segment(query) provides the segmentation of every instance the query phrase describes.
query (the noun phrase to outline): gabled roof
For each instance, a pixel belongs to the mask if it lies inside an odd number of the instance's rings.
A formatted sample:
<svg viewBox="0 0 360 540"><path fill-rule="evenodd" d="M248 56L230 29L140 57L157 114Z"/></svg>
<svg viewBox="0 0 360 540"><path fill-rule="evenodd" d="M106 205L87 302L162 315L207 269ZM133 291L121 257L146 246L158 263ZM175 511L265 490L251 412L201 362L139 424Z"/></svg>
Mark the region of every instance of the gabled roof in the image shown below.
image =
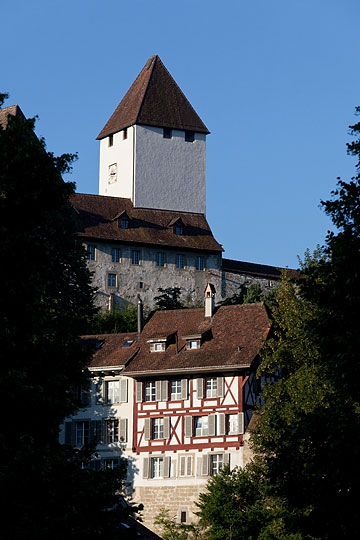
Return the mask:
<svg viewBox="0 0 360 540"><path fill-rule="evenodd" d="M138 124L199 132L207 134L208 130L161 61L157 54L148 59L144 67L116 109L96 139L101 139L132 125Z"/></svg>
<svg viewBox="0 0 360 540"><path fill-rule="evenodd" d="M249 367L257 357L263 343L268 336L270 325L267 310L263 303L238 305L220 306L211 319L205 317L204 308L156 311L144 328L139 339L139 353L130 361L123 373L132 376L165 375L171 373L195 373L223 371ZM160 333L164 335L177 334L178 338L174 340L169 344L164 352L151 352L147 340ZM200 334L204 336L200 349L190 350L186 348L186 336Z"/></svg>
<svg viewBox="0 0 360 540"><path fill-rule="evenodd" d="M76 211L78 224L78 235L90 241L106 241L136 244L143 244L166 248L171 248L181 250L193 250L205 252L219 252L223 250L213 236L204 214L152 209L134 208L130 199L97 195L83 194L75 194L71 199L72 204ZM174 217L179 218L180 214L184 227L184 235L176 235L168 225ZM120 214L125 211L131 222L131 226L127 229L119 228L117 221L114 217Z"/></svg>
<svg viewBox="0 0 360 540"><path fill-rule="evenodd" d="M18 105L14 105L12 106L11 106L0 109L0 126L4 131L7 127L8 123L8 117L11 116L15 116L23 118L25 118L25 117L20 108Z"/></svg>
<svg viewBox="0 0 360 540"><path fill-rule="evenodd" d="M138 351L137 342L137 332L127 332L129 333L107 334L87 335L82 337L83 342L95 348L95 351L91 362L89 366L90 369L115 367L119 368L124 367L137 352ZM134 342L129 346L125 346L128 341Z"/></svg>

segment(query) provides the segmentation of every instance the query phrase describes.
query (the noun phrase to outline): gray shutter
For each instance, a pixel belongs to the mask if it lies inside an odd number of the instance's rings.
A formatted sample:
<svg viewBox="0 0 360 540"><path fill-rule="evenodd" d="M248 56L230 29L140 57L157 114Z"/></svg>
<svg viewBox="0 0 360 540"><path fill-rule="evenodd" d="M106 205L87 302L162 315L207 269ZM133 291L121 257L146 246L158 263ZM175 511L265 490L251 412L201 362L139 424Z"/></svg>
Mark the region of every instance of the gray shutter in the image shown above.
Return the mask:
<svg viewBox="0 0 360 540"><path fill-rule="evenodd" d="M165 381L161 381L161 401L168 401L168 392L169 384L167 380L163 380Z"/></svg>
<svg viewBox="0 0 360 540"><path fill-rule="evenodd" d="M149 458L144 458L143 461L143 478L149 478L149 474L150 460Z"/></svg>
<svg viewBox="0 0 360 540"><path fill-rule="evenodd" d="M143 401L143 382L141 381L136 381L136 402L138 403Z"/></svg>
<svg viewBox="0 0 360 540"><path fill-rule="evenodd" d="M226 430L225 423L225 413L219 413L218 416L218 435L225 435L225 428Z"/></svg>
<svg viewBox="0 0 360 540"><path fill-rule="evenodd" d="M230 455L229 453L225 453L223 456L223 465L226 466L226 465L230 465Z"/></svg>
<svg viewBox="0 0 360 540"><path fill-rule="evenodd" d="M161 401L161 382L163 381L155 381L155 400L157 401Z"/></svg>
<svg viewBox="0 0 360 540"><path fill-rule="evenodd" d="M102 397L101 402L104 404L106 404L108 400L107 391L107 384L105 380L102 380L101 391Z"/></svg>
<svg viewBox="0 0 360 540"><path fill-rule="evenodd" d="M186 456L181 456L180 459L180 476L185 476L186 466Z"/></svg>
<svg viewBox="0 0 360 540"><path fill-rule="evenodd" d="M187 460L186 465L186 472L187 476L191 476L192 474L192 456L187 456L186 459Z"/></svg>
<svg viewBox="0 0 360 540"><path fill-rule="evenodd" d="M193 431L192 427L193 423L192 420L192 416L185 416L184 419L184 431L185 437L192 437L193 435Z"/></svg>
<svg viewBox="0 0 360 540"><path fill-rule="evenodd" d="M65 444L68 445L72 445L72 421L65 421Z"/></svg>
<svg viewBox="0 0 360 540"><path fill-rule="evenodd" d="M204 455L200 458L202 459L201 470L201 475L204 476L208 476L209 474L209 457L208 455Z"/></svg>
<svg viewBox="0 0 360 540"><path fill-rule="evenodd" d="M169 456L165 456L164 459L164 465L163 474L164 478L169 478L170 476L170 467L171 459Z"/></svg>
<svg viewBox="0 0 360 540"><path fill-rule="evenodd" d="M124 378L123 378L121 379L120 380L120 402L127 402L128 400L128 380Z"/></svg>
<svg viewBox="0 0 360 540"><path fill-rule="evenodd" d="M144 433L144 439L147 440L145 441L150 440L151 436L151 419L149 418L145 418Z"/></svg>
<svg viewBox="0 0 360 540"><path fill-rule="evenodd" d="M123 442L127 442L127 418L123 418L119 420L119 433L120 441Z"/></svg>
<svg viewBox="0 0 360 540"><path fill-rule="evenodd" d="M181 382L181 398L182 400L186 400L188 397L188 383L187 379L182 379Z"/></svg>
<svg viewBox="0 0 360 540"><path fill-rule="evenodd" d="M217 397L224 397L224 377L217 377Z"/></svg>
<svg viewBox="0 0 360 540"><path fill-rule="evenodd" d="M208 432L209 436L215 436L216 434L216 433L215 414L210 414L208 417Z"/></svg>
<svg viewBox="0 0 360 540"><path fill-rule="evenodd" d="M170 417L165 417L164 420L164 439L169 439L170 437Z"/></svg>
<svg viewBox="0 0 360 540"><path fill-rule="evenodd" d="M242 412L243 413L238 413L238 424L239 428L238 430L239 434L243 434L244 432L244 413Z"/></svg>
<svg viewBox="0 0 360 540"><path fill-rule="evenodd" d="M203 378L199 378L195 380L197 381L197 398L199 399L203 399L204 397L204 380Z"/></svg>

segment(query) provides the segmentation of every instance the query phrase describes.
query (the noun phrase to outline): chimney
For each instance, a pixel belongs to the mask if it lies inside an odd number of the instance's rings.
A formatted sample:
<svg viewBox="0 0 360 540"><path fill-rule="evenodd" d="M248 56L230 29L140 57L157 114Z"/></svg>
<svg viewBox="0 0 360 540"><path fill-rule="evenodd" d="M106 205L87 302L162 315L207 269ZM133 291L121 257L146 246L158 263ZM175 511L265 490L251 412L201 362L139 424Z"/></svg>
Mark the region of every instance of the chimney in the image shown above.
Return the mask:
<svg viewBox="0 0 360 540"><path fill-rule="evenodd" d="M142 330L143 320L143 304L141 299L139 295L138 295L137 314L137 326L138 336L139 336Z"/></svg>
<svg viewBox="0 0 360 540"><path fill-rule="evenodd" d="M216 293L214 285L213 286L210 282L206 285L205 292L205 317L210 319L213 315L215 306L215 293Z"/></svg>

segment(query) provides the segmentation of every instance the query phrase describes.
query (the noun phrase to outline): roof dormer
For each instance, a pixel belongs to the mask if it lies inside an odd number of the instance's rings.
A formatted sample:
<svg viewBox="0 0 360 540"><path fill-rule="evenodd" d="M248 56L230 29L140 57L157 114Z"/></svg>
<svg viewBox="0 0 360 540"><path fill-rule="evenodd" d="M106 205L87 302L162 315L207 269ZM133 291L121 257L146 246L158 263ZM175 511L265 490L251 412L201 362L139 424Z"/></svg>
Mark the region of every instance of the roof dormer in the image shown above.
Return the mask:
<svg viewBox="0 0 360 540"><path fill-rule="evenodd" d="M128 229L130 225L130 219L127 213L124 210L118 213L117 213L113 219L115 221L117 221L118 225L119 228L124 229Z"/></svg>
<svg viewBox="0 0 360 540"><path fill-rule="evenodd" d="M185 227L182 218L178 217L176 218L174 218L169 222L168 227L173 229L174 234L179 235L184 235Z"/></svg>

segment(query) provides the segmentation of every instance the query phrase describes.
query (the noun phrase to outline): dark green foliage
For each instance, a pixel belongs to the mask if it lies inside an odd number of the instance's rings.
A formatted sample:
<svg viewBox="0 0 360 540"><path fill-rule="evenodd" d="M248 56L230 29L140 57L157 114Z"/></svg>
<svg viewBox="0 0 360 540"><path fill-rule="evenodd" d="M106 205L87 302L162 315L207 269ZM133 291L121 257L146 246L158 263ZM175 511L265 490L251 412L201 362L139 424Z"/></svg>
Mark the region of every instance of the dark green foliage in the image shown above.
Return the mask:
<svg viewBox="0 0 360 540"><path fill-rule="evenodd" d="M108 526L119 512L111 513L103 510L113 499L114 491L121 486L118 476L79 469L79 456L71 450L60 446L58 442L59 423L76 410L77 404L71 388L88 383L87 365L91 355L79 339L95 313L85 252L76 235L74 212L69 200L75 185L63 181L62 174L70 171L74 155L55 157L47 151L43 140L38 140L33 132L34 120L25 120L19 117L9 117L7 130L0 130L0 230L2 251L0 321L1 360L0 367L0 392L6 410L0 434L0 503L3 515L1 535L4 540L81 538L97 538L101 537L114 538Z"/></svg>
<svg viewBox="0 0 360 540"><path fill-rule="evenodd" d="M244 285L240 285L237 293L230 297L219 303L219 305L226 305L245 304L249 303L264 302L271 309L272 309L276 296L276 288L269 291L263 291L259 283L254 283L249 286Z"/></svg>
<svg viewBox="0 0 360 540"><path fill-rule="evenodd" d="M112 312L100 312L96 314L91 321L86 333L89 334L103 334L114 333L133 332L137 331L137 308L131 306L121 310Z"/></svg>
<svg viewBox="0 0 360 540"><path fill-rule="evenodd" d="M204 536L202 528L195 524L178 523L178 522L175 516L169 516L170 512L164 509L155 517L155 524L160 527L160 532L162 540L206 540L206 536Z"/></svg>
<svg viewBox="0 0 360 540"><path fill-rule="evenodd" d="M158 296L154 297L155 302L157 309L163 310L170 309L179 309L184 307L182 303L179 299L181 294L181 288L177 287L171 288L159 288L158 290L161 294Z"/></svg>

